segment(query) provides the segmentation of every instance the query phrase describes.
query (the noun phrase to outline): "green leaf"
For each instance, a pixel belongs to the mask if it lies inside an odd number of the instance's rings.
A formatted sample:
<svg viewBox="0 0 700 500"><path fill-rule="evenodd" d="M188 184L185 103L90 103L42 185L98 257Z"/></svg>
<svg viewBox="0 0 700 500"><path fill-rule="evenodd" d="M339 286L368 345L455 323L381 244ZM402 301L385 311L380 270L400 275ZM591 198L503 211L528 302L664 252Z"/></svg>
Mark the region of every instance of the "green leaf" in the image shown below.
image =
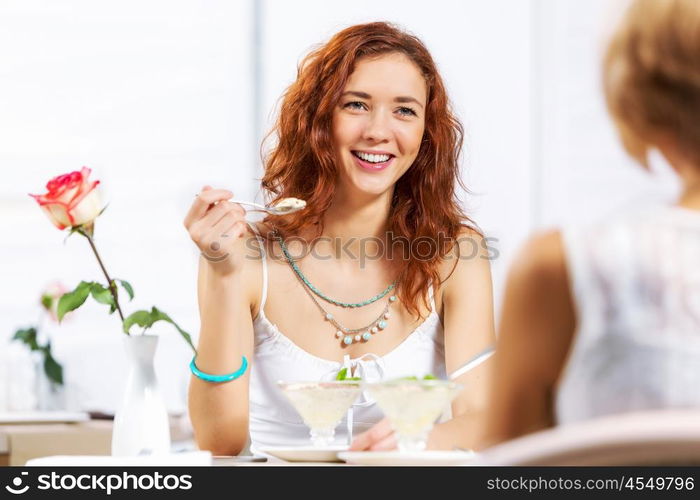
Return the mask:
<svg viewBox="0 0 700 500"><path fill-rule="evenodd" d="M50 380L55 383L61 385L63 384L63 371L62 366L51 356L51 346L49 341L45 346L39 346L37 340L37 331L35 327L25 329L16 331L12 340L18 340L23 342L29 347L31 351L39 351L43 354L44 360L43 364L45 373Z"/></svg>
<svg viewBox="0 0 700 500"><path fill-rule="evenodd" d="M124 319L123 326L123 331L129 335L131 327L135 324L145 328L150 328L155 320L151 316L150 312L146 310L138 310L133 313Z"/></svg>
<svg viewBox="0 0 700 500"><path fill-rule="evenodd" d="M438 380L438 379L435 375L431 374L427 374L421 378L423 379L421 380ZM419 378L415 376L406 376L408 377L403 377L398 380L408 380L415 381L419 380Z"/></svg>
<svg viewBox="0 0 700 500"><path fill-rule="evenodd" d="M174 326L183 338L189 345L196 354L196 349L192 342L190 334L185 331L181 328L165 313L159 310L153 305L151 313L155 321L164 321L168 322Z"/></svg>
<svg viewBox="0 0 700 500"><path fill-rule="evenodd" d="M52 296L48 294L45 294L41 296L41 305L48 311L50 311L52 307L53 301L53 300Z"/></svg>
<svg viewBox="0 0 700 500"><path fill-rule="evenodd" d="M40 349L37 342L37 330L33 327L29 327L31 328L17 330L13 336L13 340L18 340L22 342L28 346L32 352Z"/></svg>
<svg viewBox="0 0 700 500"><path fill-rule="evenodd" d="M134 292L132 287L130 283L124 280L116 280L120 283L127 293L129 295L130 301L133 300L134 296Z"/></svg>
<svg viewBox="0 0 700 500"><path fill-rule="evenodd" d="M105 287L99 283L93 282L90 288L90 292L92 296L97 302L108 305L113 306L115 305L114 297L109 289Z"/></svg>
<svg viewBox="0 0 700 500"><path fill-rule="evenodd" d="M141 310L135 312L128 316L124 321L123 328L124 332L128 334L132 326L136 324L147 329L151 327L156 321L165 321L173 325L195 353L196 353L196 349L192 342L190 334L185 331L181 328L165 313L159 310L154 306L151 311Z"/></svg>
<svg viewBox="0 0 700 500"><path fill-rule="evenodd" d="M55 360L51 354L50 349L50 343L44 349L44 370L48 378L54 383L59 385L63 385L63 369L61 365Z"/></svg>
<svg viewBox="0 0 700 500"><path fill-rule="evenodd" d="M340 370L336 376L336 380L339 381L362 381L361 377L347 377L347 373L348 371L347 367L345 367Z"/></svg>
<svg viewBox="0 0 700 500"><path fill-rule="evenodd" d="M72 291L65 294L60 298L57 310L57 314L59 322L62 320L65 314L78 308L84 303L91 290L92 283L83 281Z"/></svg>

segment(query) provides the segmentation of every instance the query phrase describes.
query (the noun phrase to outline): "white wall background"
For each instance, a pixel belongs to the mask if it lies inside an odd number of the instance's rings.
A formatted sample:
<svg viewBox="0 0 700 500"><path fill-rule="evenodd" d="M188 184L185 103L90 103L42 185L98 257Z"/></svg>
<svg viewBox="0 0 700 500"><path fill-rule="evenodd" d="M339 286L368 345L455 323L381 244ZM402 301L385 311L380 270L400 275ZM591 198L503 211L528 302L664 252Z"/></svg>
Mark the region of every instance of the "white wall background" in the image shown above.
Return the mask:
<svg viewBox="0 0 700 500"><path fill-rule="evenodd" d="M97 224L97 242L110 273L133 283L137 296L124 312L156 305L195 335L198 327L195 286L197 254L180 223L194 195L204 183L231 188L242 199L254 199L261 170L258 153L260 135L271 125L279 96L296 75L296 65L312 46L328 39L336 30L358 22L389 19L421 37L435 57L467 132L464 159L465 182L473 192L466 198L468 210L489 236L497 238L501 257L493 262L496 301L499 305L505 273L517 249L532 230L560 223L590 221L618 208L668 197L676 187L661 161L652 177L631 164L619 146L605 111L598 83L602 38L614 11L609 1L545 0L432 0L358 0L350 4L312 0L206 0L97 1L93 0L0 0L0 213L4 228L0 250L0 338L8 338L16 328L32 323L38 312L36 302L43 285L58 278L71 288L82 279L102 279L86 242L76 236L63 243L64 235L52 227L26 193L40 193L49 178L88 164L102 183L110 205ZM114 410L125 375L119 322L91 303L74 314L70 322L52 331L57 357L66 364L71 408ZM157 369L172 411L184 410L189 351L172 330L163 326Z"/></svg>

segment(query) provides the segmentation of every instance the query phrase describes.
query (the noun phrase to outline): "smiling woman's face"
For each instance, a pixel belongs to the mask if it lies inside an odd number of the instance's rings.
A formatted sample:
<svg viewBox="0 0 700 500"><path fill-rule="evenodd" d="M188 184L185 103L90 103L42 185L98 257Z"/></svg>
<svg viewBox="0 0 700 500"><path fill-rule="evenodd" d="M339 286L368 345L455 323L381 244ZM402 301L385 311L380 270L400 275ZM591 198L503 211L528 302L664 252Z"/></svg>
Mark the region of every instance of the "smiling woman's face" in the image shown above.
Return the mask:
<svg viewBox="0 0 700 500"><path fill-rule="evenodd" d="M357 61L333 115L333 139L339 167L339 186L349 194L381 194L391 189L398 180L413 163L419 151L425 126L425 110L427 95L426 83L417 66L402 53L391 53L374 58L364 58Z"/></svg>

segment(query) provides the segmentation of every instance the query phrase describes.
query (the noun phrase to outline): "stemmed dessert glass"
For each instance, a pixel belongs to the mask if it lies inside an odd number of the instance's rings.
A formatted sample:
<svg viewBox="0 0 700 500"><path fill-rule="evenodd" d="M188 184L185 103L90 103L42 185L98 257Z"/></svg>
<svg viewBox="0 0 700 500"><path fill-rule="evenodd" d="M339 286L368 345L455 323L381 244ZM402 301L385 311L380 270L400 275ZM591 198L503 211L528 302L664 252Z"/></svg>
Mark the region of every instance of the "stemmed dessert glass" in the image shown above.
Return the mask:
<svg viewBox="0 0 700 500"><path fill-rule="evenodd" d="M461 390L463 386L455 382L432 379L424 380L397 379L372 383L364 383L363 388L377 403L389 420L397 437L399 451L404 452L425 451L429 432L437 419Z"/></svg>
<svg viewBox="0 0 700 500"><path fill-rule="evenodd" d="M326 447L332 444L335 434L335 429L347 411L360 394L361 388L359 381L325 381L323 382L278 382L278 385L309 428L311 441L314 447Z"/></svg>

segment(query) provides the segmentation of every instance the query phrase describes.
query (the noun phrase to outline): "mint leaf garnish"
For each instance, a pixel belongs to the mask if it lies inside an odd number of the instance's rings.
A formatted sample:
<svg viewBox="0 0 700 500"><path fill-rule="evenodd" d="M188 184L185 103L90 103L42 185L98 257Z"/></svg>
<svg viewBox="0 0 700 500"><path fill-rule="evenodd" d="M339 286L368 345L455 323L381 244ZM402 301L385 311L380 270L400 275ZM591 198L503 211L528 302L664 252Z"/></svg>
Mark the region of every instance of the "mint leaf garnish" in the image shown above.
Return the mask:
<svg viewBox="0 0 700 500"><path fill-rule="evenodd" d="M362 381L361 377L347 377L347 371L348 371L347 367L345 367L340 370L336 376L336 380L339 381Z"/></svg>

